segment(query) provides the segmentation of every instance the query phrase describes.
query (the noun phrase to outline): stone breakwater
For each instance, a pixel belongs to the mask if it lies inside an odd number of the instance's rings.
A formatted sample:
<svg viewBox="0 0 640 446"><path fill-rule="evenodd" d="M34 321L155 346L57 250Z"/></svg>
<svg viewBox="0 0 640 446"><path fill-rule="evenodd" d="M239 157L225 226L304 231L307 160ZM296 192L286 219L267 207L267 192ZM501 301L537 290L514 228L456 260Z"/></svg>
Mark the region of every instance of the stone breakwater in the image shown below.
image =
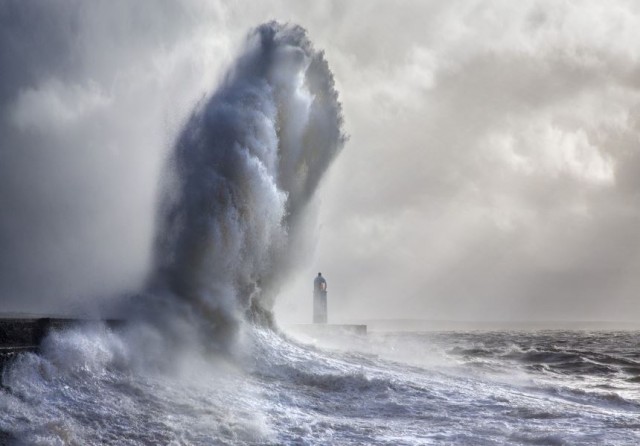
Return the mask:
<svg viewBox="0 0 640 446"><path fill-rule="evenodd" d="M16 317L14 318L0 318L0 370L19 353L28 351L37 352L42 340L51 329L62 329L74 326L80 324L98 322L84 319L41 317ZM114 327L122 324L121 320L106 320L107 325Z"/></svg>

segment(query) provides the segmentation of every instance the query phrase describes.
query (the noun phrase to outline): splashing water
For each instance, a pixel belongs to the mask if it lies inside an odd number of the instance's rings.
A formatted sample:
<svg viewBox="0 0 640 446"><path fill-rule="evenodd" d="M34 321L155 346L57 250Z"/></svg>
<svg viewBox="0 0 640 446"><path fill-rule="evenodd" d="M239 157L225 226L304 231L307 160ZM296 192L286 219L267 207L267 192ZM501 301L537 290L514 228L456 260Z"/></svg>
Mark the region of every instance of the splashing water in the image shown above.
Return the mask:
<svg viewBox="0 0 640 446"><path fill-rule="evenodd" d="M268 322L278 279L285 266L292 233L324 173L345 142L342 126L341 108L331 73L321 51L314 50L302 27L271 22L258 27L248 37L243 52L229 71L218 90L197 107L180 134L171 161L160 217L152 282L153 294L169 293L187 302L205 318L217 337L226 337L236 326L244 311L254 319Z"/></svg>
<svg viewBox="0 0 640 446"><path fill-rule="evenodd" d="M279 283L286 270L302 217L323 175L344 144L341 108L331 73L322 53L314 49L302 27L270 22L251 31L240 54L217 90L198 104L180 132L167 167L158 214L154 259L146 293L125 304L125 311L140 317L114 330L103 324L90 324L53 332L43 341L38 355L30 352L19 356L3 370L0 391L0 441L24 441L28 444L96 444L119 443L124 437L134 444L165 444L176 438L171 419L157 422L146 414L165 410L151 402L162 388L179 389L172 380L188 374L189 387L195 383L194 397L210 385L221 391L222 404L207 403L202 410L217 405L221 424L229 415L229 405L245 381L236 361L227 374L225 356L211 362L209 353L221 346L229 354L241 322L247 318L258 324L271 325L271 309ZM129 421L146 426L141 434ZM185 419L198 420L188 409ZM242 359L242 349L237 349L235 360ZM108 429L96 428L103 423L110 425ZM248 426L249 438L255 428ZM187 443L202 441L192 438Z"/></svg>

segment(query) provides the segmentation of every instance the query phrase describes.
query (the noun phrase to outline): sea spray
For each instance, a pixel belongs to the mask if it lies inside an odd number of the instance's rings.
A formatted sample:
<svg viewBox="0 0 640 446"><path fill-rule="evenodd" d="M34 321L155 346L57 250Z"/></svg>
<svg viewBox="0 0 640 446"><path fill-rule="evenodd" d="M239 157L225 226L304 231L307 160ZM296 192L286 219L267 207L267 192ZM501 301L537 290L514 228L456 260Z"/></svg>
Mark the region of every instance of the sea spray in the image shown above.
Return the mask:
<svg viewBox="0 0 640 446"><path fill-rule="evenodd" d="M203 317L214 338L225 338L233 332L244 315L268 323L278 279L286 268L286 257L292 245L290 237L324 173L345 142L340 104L331 73L322 53L313 48L303 27L272 22L260 26L250 33L240 56L230 69L218 89L196 107L177 139L165 180L155 247L155 262L151 279L151 294L176 296Z"/></svg>
<svg viewBox="0 0 640 446"><path fill-rule="evenodd" d="M237 61L232 65L218 89L199 103L178 135L163 181L152 270L147 290L126 304L123 315L130 321L114 329L102 323L91 323L50 333L41 346L39 354L25 353L3 371L0 399L0 443L13 440L27 444L120 444L123 440L136 444L166 444L177 442L188 444L237 443L263 443L274 435L259 408L265 404L259 383L239 370L247 361L225 361L226 356L201 354L217 350L241 356L243 349L233 350L235 333L244 318L268 324L277 286L286 271L305 212L322 176L345 142L340 105L331 74L322 53L314 50L302 27L269 23L252 30ZM269 354L270 346L258 343L259 357ZM256 328L249 337L255 339L262 330Z"/></svg>

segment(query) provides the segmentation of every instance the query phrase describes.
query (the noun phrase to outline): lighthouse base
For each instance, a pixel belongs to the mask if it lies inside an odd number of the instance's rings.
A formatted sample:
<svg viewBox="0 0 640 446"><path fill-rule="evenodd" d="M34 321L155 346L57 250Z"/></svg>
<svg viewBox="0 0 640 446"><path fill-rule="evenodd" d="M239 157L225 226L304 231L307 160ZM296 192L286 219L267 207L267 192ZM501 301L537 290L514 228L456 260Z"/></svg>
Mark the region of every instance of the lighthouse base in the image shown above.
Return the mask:
<svg viewBox="0 0 640 446"><path fill-rule="evenodd" d="M367 325L359 324L294 324L286 327L289 330L310 336L318 337L338 335L367 335Z"/></svg>

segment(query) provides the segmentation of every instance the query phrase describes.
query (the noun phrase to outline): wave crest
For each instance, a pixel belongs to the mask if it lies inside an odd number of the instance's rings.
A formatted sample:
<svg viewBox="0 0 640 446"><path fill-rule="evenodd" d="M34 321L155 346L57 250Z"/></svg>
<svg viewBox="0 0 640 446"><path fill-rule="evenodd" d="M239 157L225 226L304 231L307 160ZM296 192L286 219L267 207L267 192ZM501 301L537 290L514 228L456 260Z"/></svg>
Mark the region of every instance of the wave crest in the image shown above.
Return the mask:
<svg viewBox="0 0 640 446"><path fill-rule="evenodd" d="M271 321L270 311L292 244L292 236L322 176L345 142L341 108L332 75L322 53L314 49L302 27L271 22L260 26L249 34L243 50L217 90L197 106L177 139L165 181L155 246L155 261L151 282L153 294L169 294L189 303L205 319L216 335L224 337L236 328L244 313L254 319L267 323Z"/></svg>

